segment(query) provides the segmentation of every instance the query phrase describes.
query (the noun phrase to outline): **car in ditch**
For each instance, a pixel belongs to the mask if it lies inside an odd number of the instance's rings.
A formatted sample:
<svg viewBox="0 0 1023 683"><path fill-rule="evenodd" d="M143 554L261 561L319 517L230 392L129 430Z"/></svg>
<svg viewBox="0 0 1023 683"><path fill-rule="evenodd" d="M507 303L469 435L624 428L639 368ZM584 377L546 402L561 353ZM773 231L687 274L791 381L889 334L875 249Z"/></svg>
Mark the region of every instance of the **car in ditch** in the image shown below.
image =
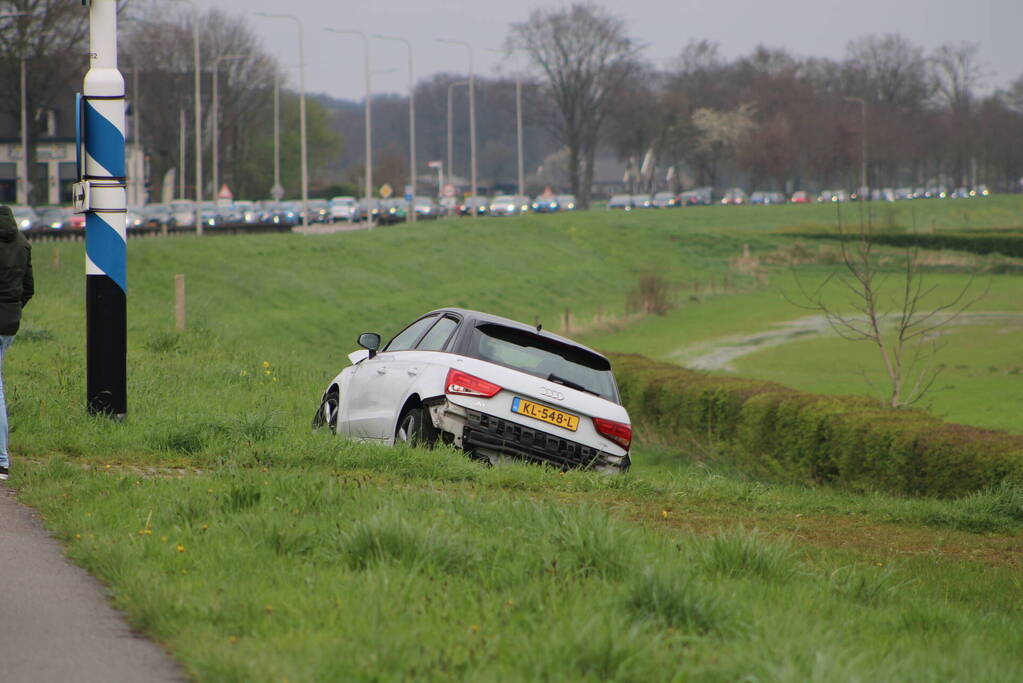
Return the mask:
<svg viewBox="0 0 1023 683"><path fill-rule="evenodd" d="M509 459L548 464L563 470L578 468L614 473L629 469L632 431L629 415L622 404L608 358L593 350L545 330L491 314L457 308L442 308L422 315L382 346L380 334L366 332L356 341L362 348L347 355L351 363L326 384L312 425L353 439L384 443L449 444L467 451L472 457L494 463Z"/></svg>

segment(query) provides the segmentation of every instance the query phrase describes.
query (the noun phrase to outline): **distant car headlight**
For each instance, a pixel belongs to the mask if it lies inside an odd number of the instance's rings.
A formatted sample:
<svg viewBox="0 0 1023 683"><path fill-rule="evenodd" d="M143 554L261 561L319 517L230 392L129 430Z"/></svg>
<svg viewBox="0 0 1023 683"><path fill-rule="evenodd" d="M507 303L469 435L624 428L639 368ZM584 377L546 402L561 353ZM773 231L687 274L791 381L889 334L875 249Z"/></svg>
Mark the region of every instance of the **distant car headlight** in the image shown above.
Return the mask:
<svg viewBox="0 0 1023 683"><path fill-rule="evenodd" d="M20 224L21 228L26 229L28 229L31 225L31 221L28 219L23 219Z"/></svg>

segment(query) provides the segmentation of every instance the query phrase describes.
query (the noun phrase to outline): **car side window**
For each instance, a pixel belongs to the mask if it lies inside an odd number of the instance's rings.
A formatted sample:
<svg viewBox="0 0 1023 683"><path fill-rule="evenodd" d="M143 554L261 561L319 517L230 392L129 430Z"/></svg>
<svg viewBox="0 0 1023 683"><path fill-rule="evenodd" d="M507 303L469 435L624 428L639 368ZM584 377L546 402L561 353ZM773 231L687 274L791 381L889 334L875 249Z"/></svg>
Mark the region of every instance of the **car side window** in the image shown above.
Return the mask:
<svg viewBox="0 0 1023 683"><path fill-rule="evenodd" d="M428 316L413 323L407 327L390 341L383 351L393 351L410 350L422 334L437 320L437 316Z"/></svg>
<svg viewBox="0 0 1023 683"><path fill-rule="evenodd" d="M433 351L439 351L443 350L452 333L459 323L456 319L449 317L444 317L438 321L422 339L416 348L420 350Z"/></svg>

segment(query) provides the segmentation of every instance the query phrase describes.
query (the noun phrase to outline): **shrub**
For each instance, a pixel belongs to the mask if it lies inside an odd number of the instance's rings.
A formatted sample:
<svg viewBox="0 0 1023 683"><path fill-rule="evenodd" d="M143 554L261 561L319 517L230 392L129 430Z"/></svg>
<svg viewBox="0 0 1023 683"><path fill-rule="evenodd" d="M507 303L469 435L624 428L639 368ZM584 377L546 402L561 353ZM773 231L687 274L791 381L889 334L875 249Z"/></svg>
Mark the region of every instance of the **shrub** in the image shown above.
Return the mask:
<svg viewBox="0 0 1023 683"><path fill-rule="evenodd" d="M1023 485L1023 437L976 427L947 423L920 411L889 408L863 397L827 396L796 391L772 382L714 376L630 354L611 354L624 403L641 431L650 430L660 439L692 438L729 444L737 463L758 474L794 481L830 484L856 490L882 490L903 494L955 497L1007 484Z"/></svg>

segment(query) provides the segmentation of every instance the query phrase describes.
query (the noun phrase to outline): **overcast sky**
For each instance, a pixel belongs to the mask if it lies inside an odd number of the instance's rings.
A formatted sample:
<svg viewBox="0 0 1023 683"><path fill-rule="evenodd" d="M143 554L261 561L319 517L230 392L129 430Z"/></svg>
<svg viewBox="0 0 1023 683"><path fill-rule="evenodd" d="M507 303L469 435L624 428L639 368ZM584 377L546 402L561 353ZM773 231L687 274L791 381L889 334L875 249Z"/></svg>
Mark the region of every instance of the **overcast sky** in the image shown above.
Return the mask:
<svg viewBox="0 0 1023 683"><path fill-rule="evenodd" d="M758 44L785 48L798 56L844 57L847 42L866 35L897 32L928 51L944 43L975 42L981 45L980 53L989 71L988 90L1005 85L1023 74L1023 0L633 0L602 3L625 18L630 36L646 46L645 57L658 66L665 66L691 38L717 41L728 59L745 54ZM383 2L349 2L330 0L196 0L203 9L215 7L240 15L257 11L295 14L302 20L305 32L306 90L358 101L364 94L362 43L358 36L340 36L323 31L324 26L399 36L412 41L417 81L439 72L466 73L467 57L465 47L437 43L438 37L471 42L477 75L497 75L502 68L500 55L486 51L501 46L511 23L525 20L533 6L555 7L569 3L498 0L387 0ZM373 71L395 70L373 76L374 92L405 92L407 85L407 57L403 44L371 40L371 63ZM266 40L266 48L286 65L297 63L297 34L292 22L251 17L252 28Z"/></svg>

